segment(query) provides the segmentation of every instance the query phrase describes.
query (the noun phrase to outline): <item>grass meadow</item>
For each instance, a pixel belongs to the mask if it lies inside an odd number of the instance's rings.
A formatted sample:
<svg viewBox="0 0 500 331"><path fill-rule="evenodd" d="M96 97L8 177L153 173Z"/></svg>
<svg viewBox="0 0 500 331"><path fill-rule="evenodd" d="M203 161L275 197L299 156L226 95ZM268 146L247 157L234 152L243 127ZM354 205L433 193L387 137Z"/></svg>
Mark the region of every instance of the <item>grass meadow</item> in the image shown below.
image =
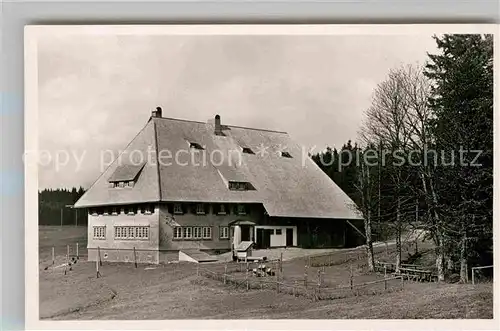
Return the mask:
<svg viewBox="0 0 500 331"><path fill-rule="evenodd" d="M197 274L197 268L220 272L224 269L224 263L203 264L175 263L154 266L141 264L136 269L133 263L114 263L104 262L100 269L101 277L96 277L95 262L86 261L86 227L58 226L39 226L39 263L40 319L65 320L91 320L192 319L414 319L451 319L456 318L493 319L493 283L485 283L476 285L466 284L428 283L405 282L403 289L368 295L353 295L338 299L314 301L306 297L280 293L271 288L254 289L225 285L220 281ZM352 268L354 282L357 283L380 279L381 275L367 274L360 262L342 258L342 254L349 254L348 250L334 252L344 262L324 268L324 286L332 287L348 285ZM305 258L301 257L283 262L283 275L286 282L295 283L303 281ZM76 255L76 243L79 243L79 260L64 275L66 248L70 244L70 256ZM235 271L233 275L242 277L243 272L236 272L237 265L230 261L227 268ZM308 267L307 272L313 282L318 268ZM52 246L56 253L56 260L53 266L51 260Z"/></svg>

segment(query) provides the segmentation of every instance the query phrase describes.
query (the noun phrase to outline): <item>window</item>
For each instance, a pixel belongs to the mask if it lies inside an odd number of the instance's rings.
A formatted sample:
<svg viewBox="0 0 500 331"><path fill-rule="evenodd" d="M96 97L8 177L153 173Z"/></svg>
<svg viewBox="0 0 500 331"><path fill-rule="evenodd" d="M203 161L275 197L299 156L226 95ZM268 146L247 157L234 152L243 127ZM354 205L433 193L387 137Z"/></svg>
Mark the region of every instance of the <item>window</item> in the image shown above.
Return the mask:
<svg viewBox="0 0 500 331"><path fill-rule="evenodd" d="M152 204L146 204L141 206L141 213L148 214L153 214L155 209L155 206ZM138 207L134 207L135 212L137 213L138 211Z"/></svg>
<svg viewBox="0 0 500 331"><path fill-rule="evenodd" d="M118 215L118 211L116 207L113 207L112 210L112 215Z"/></svg>
<svg viewBox="0 0 500 331"><path fill-rule="evenodd" d="M250 154L256 154L252 151L253 150L247 147L243 147L242 150L243 153Z"/></svg>
<svg viewBox="0 0 500 331"><path fill-rule="evenodd" d="M228 239L229 237L229 227L225 226L223 226L219 228L220 233L219 234L220 239Z"/></svg>
<svg viewBox="0 0 500 331"><path fill-rule="evenodd" d="M199 214L205 214L204 205L201 203L200 203L196 205L196 213Z"/></svg>
<svg viewBox="0 0 500 331"><path fill-rule="evenodd" d="M180 227L175 227L174 230L174 239L178 239L182 238L182 228Z"/></svg>
<svg viewBox="0 0 500 331"><path fill-rule="evenodd" d="M149 239L149 226L115 226L114 230L115 234L115 239L137 239L142 240Z"/></svg>
<svg viewBox="0 0 500 331"><path fill-rule="evenodd" d="M239 190L243 191L248 190L255 190L254 186L251 183L247 182L229 182L229 189L232 190Z"/></svg>
<svg viewBox="0 0 500 331"><path fill-rule="evenodd" d="M288 158L292 158L292 157L289 152L283 151L281 153L282 158L283 157Z"/></svg>
<svg viewBox="0 0 500 331"><path fill-rule="evenodd" d="M104 208L103 211L103 215L109 215L109 210L106 208Z"/></svg>
<svg viewBox="0 0 500 331"><path fill-rule="evenodd" d="M212 239L212 228L210 227L206 227L197 226L193 227L175 227L174 230L174 234L173 238L176 239Z"/></svg>
<svg viewBox="0 0 500 331"><path fill-rule="evenodd" d="M130 215L134 215L135 213L135 208L132 206L126 206L125 209L125 214Z"/></svg>
<svg viewBox="0 0 500 331"><path fill-rule="evenodd" d="M276 231L276 235L281 235L282 234L282 230L280 229L276 229L275 233Z"/></svg>
<svg viewBox="0 0 500 331"><path fill-rule="evenodd" d="M219 207L217 214L221 215L225 215L226 213L226 206L224 204L220 204Z"/></svg>
<svg viewBox="0 0 500 331"><path fill-rule="evenodd" d="M183 234L183 238L186 239L191 239L192 237L192 228L190 227L184 227L182 228Z"/></svg>
<svg viewBox="0 0 500 331"><path fill-rule="evenodd" d="M211 229L212 231L211 227L203 227L203 239L211 239L212 235L211 234Z"/></svg>
<svg viewBox="0 0 500 331"><path fill-rule="evenodd" d="M190 148L200 150L204 150L204 149L199 143L193 142L189 142L189 144Z"/></svg>
<svg viewBox="0 0 500 331"><path fill-rule="evenodd" d="M180 203L176 203L175 205L174 203L174 214L183 214L183 212L182 205Z"/></svg>
<svg viewBox="0 0 500 331"><path fill-rule="evenodd" d="M109 183L109 186L113 188L118 188L133 187L135 183L133 180L127 180L125 181L114 181Z"/></svg>
<svg viewBox="0 0 500 331"><path fill-rule="evenodd" d="M193 238L198 239L202 238L202 228L200 227L194 227L193 230Z"/></svg>
<svg viewBox="0 0 500 331"><path fill-rule="evenodd" d="M106 235L106 227L104 226L94 226L93 229L93 238L96 239L105 239Z"/></svg>
<svg viewBox="0 0 500 331"><path fill-rule="evenodd" d="M244 215L246 214L246 210L245 205L239 204L237 206L237 213L240 215Z"/></svg>

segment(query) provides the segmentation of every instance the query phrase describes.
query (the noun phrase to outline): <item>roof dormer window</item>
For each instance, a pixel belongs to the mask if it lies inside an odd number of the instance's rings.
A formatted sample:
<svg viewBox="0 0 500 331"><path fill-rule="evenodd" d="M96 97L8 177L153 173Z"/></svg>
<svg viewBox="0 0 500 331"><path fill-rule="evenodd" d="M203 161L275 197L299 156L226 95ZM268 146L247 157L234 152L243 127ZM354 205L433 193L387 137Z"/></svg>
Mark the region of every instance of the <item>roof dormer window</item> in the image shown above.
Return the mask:
<svg viewBox="0 0 500 331"><path fill-rule="evenodd" d="M230 181L228 184L230 190L244 191L251 190L255 190L254 186L251 183L247 182L240 182Z"/></svg>
<svg viewBox="0 0 500 331"><path fill-rule="evenodd" d="M283 157L288 158L292 158L292 157L289 152L283 151L281 153L282 158Z"/></svg>
<svg viewBox="0 0 500 331"><path fill-rule="evenodd" d="M199 143L193 142L189 142L189 145L191 149L204 150L204 149Z"/></svg>
<svg viewBox="0 0 500 331"><path fill-rule="evenodd" d="M247 147L242 147L242 152L246 154L255 154L251 148Z"/></svg>
<svg viewBox="0 0 500 331"><path fill-rule="evenodd" d="M108 180L110 187L117 188L122 188L127 187L132 188L139 177L141 172L144 167L145 163L138 164L140 165L127 164L121 165L117 167L111 176Z"/></svg>

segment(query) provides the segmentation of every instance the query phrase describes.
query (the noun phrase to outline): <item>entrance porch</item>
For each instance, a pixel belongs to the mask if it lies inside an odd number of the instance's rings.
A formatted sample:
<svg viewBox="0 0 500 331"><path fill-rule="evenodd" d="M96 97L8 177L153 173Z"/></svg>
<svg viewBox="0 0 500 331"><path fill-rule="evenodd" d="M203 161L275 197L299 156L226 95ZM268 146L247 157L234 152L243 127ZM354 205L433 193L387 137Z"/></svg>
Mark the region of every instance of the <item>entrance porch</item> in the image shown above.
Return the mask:
<svg viewBox="0 0 500 331"><path fill-rule="evenodd" d="M283 247L290 247L297 246L297 227L290 225L257 225L256 223L249 221L236 221L231 223L230 224L230 237L232 249L233 250L243 242L253 242L256 249L261 249Z"/></svg>

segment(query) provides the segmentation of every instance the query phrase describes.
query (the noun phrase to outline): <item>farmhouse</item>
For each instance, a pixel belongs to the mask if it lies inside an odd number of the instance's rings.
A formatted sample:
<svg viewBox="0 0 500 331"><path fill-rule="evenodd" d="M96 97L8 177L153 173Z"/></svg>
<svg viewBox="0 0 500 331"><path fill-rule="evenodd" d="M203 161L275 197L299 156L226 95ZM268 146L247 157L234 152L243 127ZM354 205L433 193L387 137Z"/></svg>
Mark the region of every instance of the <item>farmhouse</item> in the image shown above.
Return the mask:
<svg viewBox="0 0 500 331"><path fill-rule="evenodd" d="M185 255L195 258L234 250L239 244L252 242L257 249L294 246L310 248L319 247L346 247L361 244L363 240L354 227L362 229L362 218L349 198L309 157L307 150L291 140L287 132L223 125L219 115L206 123L162 117L162 111L159 106L152 113L146 124L125 149L75 204L75 208L88 208L88 260L95 260L99 253L101 260L158 263L176 260Z"/></svg>

